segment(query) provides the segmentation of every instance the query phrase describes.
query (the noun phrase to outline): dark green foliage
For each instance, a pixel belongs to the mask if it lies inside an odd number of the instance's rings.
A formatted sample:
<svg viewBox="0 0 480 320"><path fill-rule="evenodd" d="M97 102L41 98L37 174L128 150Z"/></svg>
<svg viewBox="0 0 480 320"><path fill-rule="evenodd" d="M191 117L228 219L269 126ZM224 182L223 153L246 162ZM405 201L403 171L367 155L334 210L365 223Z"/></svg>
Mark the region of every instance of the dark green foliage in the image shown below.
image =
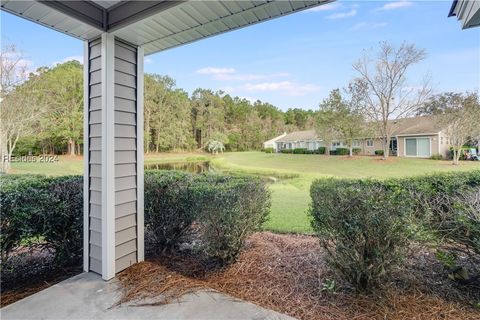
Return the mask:
<svg viewBox="0 0 480 320"><path fill-rule="evenodd" d="M355 155L359 155L361 153L362 149L360 148L352 148L352 153Z"/></svg>
<svg viewBox="0 0 480 320"><path fill-rule="evenodd" d="M443 158L444 157L440 154L434 154L429 158L432 160L442 160Z"/></svg>
<svg viewBox="0 0 480 320"><path fill-rule="evenodd" d="M261 179L249 177L236 177L208 174L197 177L192 187L192 195L196 200L198 207L198 223L201 228L201 236L203 244L203 249L208 256L224 263L230 263L236 260L242 249L247 236L259 229L266 220L270 209L270 194L266 185Z"/></svg>
<svg viewBox="0 0 480 320"><path fill-rule="evenodd" d="M293 154L305 154L307 150L306 148L297 148L293 149Z"/></svg>
<svg viewBox="0 0 480 320"><path fill-rule="evenodd" d="M6 259L12 250L22 244L28 246L31 241L40 241L43 246L48 248L54 252L55 258L59 264L68 264L79 260L82 252L83 196L83 178L79 176L68 176L52 178L30 175L17 176L13 175L1 176L0 204L2 209L1 222L2 231L0 239L2 259Z"/></svg>
<svg viewBox="0 0 480 320"><path fill-rule="evenodd" d="M264 151L266 153L274 153L274 151L275 151L273 147L267 147L269 148L265 148Z"/></svg>
<svg viewBox="0 0 480 320"><path fill-rule="evenodd" d="M446 196L442 194L437 195L431 206L432 210L432 217L430 221L430 228L445 242L453 244L460 245L465 252L470 255L475 254L480 256L480 185L469 191L455 192L453 196Z"/></svg>
<svg viewBox="0 0 480 320"><path fill-rule="evenodd" d="M318 153L321 154L325 154L326 152L326 147L322 147L324 146L318 148Z"/></svg>
<svg viewBox="0 0 480 320"><path fill-rule="evenodd" d="M293 150L291 149L284 149L280 151L282 152L281 153L289 154L293 153Z"/></svg>
<svg viewBox="0 0 480 320"><path fill-rule="evenodd" d="M384 150L375 150L375 155L383 156L384 154Z"/></svg>
<svg viewBox="0 0 480 320"><path fill-rule="evenodd" d="M324 179L315 181L311 187L312 204L310 210L312 218L312 226L316 232L323 247L327 250L329 263L357 289L364 290L375 284L393 268L399 264L406 249L409 237L409 222L412 211L410 196L408 192L399 188L391 188L384 185L380 182L367 180L346 180Z"/></svg>
<svg viewBox="0 0 480 320"><path fill-rule="evenodd" d="M431 241L433 236L437 245L454 244L463 246L470 252L478 254L480 246L480 213L479 209L480 169L468 172L447 173L400 179L390 179L382 181L338 180L328 179L315 181L311 187L312 205L310 211L313 226L320 238L322 243L328 250L330 260L334 268L359 289L365 289L371 284L378 282L388 269L398 264L410 238L422 241ZM425 238L425 232L431 236Z"/></svg>
<svg viewBox="0 0 480 320"><path fill-rule="evenodd" d="M145 187L144 199L145 203L145 233L146 247L147 251L154 252L170 250L176 247L188 238L191 232L191 225L195 218L195 211L196 199L189 194L189 189L193 181L192 176L186 172L176 171L150 171L145 174L145 179L144 183Z"/></svg>
<svg viewBox="0 0 480 320"><path fill-rule="evenodd" d="M349 149L347 148L336 148L336 155L349 155Z"/></svg>

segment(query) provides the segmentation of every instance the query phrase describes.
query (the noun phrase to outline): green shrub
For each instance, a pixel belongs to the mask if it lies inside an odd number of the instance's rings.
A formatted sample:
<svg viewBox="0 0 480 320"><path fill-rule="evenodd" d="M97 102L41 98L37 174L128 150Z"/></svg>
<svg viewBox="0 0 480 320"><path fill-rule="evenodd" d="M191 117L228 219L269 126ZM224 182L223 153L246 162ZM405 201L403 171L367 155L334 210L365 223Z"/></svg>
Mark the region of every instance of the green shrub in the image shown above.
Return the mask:
<svg viewBox="0 0 480 320"><path fill-rule="evenodd" d="M326 147L321 146L321 147L318 148L317 151L318 149L318 154L325 154L326 152Z"/></svg>
<svg viewBox="0 0 480 320"><path fill-rule="evenodd" d="M467 254L473 254L480 255L480 186L468 191L458 192L451 196L446 196L443 194L437 195L436 201L432 202L432 218L430 221L430 227L444 242L458 245L452 250L459 250L458 244L462 247Z"/></svg>
<svg viewBox="0 0 480 320"><path fill-rule="evenodd" d="M444 157L440 154L434 154L429 158L432 160L442 160L443 158Z"/></svg>
<svg viewBox="0 0 480 320"><path fill-rule="evenodd" d="M307 150L306 148L297 148L293 149L293 154L305 154Z"/></svg>
<svg viewBox="0 0 480 320"><path fill-rule="evenodd" d="M375 155L382 156L384 155L384 150L375 150Z"/></svg>
<svg viewBox="0 0 480 320"><path fill-rule="evenodd" d="M265 148L264 151L266 153L274 153L275 149L272 147L267 147L269 148Z"/></svg>
<svg viewBox="0 0 480 320"><path fill-rule="evenodd" d="M189 194L189 189L193 181L192 175L185 172L177 171L149 171L145 173L145 179L144 183L145 187L144 197L145 205L145 215L144 219L145 223L145 236L146 248L148 252L154 252L165 251L173 249L188 239L191 232L191 226L195 218L196 203L196 199Z"/></svg>
<svg viewBox="0 0 480 320"><path fill-rule="evenodd" d="M390 188L377 181L363 180L345 180L323 179L314 181L311 187L312 204L309 211L312 218L312 225L328 255L328 260L332 267L337 271L359 290L366 290L371 286L378 283L391 269L399 264L407 247L409 236L409 221L412 209L409 193L398 188Z"/></svg>
<svg viewBox="0 0 480 320"><path fill-rule="evenodd" d="M55 254L55 261L61 265L73 263L80 260L82 255L83 219L83 178L79 176L68 176L52 178L34 175L6 175L1 177L0 205L2 209L1 222L2 231L0 237L0 241L2 260L6 259L12 251L21 244L28 247L31 241L37 241L41 239L41 245L48 248Z"/></svg>
<svg viewBox="0 0 480 320"><path fill-rule="evenodd" d="M360 148L352 148L352 153L355 155L359 155L362 151L362 149Z"/></svg>
<svg viewBox="0 0 480 320"><path fill-rule="evenodd" d="M281 150L281 153L290 154L294 153L293 152L293 150L291 149L285 149Z"/></svg>
<svg viewBox="0 0 480 320"><path fill-rule="evenodd" d="M329 154L332 155L337 155L337 151L335 150L329 150Z"/></svg>
<svg viewBox="0 0 480 320"><path fill-rule="evenodd" d="M192 186L192 195L196 200L198 207L198 223L201 229L201 235L204 252L209 256L223 263L229 263L235 261L242 249L247 236L260 228L267 218L270 206L270 194L266 185L263 181L257 178L245 177L231 177L212 174L198 176Z"/></svg>
<svg viewBox="0 0 480 320"><path fill-rule="evenodd" d="M347 148L336 148L336 155L349 155L349 149Z"/></svg>

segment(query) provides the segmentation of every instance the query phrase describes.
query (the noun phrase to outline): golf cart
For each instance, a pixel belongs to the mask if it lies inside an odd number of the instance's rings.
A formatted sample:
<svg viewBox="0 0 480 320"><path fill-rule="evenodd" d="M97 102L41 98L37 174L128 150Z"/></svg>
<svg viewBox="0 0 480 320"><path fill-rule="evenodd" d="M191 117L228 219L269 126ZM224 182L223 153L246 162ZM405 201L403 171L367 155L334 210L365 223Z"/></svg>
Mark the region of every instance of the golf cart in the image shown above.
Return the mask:
<svg viewBox="0 0 480 320"><path fill-rule="evenodd" d="M475 148L470 148L466 153L466 160L478 161L480 160L480 156Z"/></svg>

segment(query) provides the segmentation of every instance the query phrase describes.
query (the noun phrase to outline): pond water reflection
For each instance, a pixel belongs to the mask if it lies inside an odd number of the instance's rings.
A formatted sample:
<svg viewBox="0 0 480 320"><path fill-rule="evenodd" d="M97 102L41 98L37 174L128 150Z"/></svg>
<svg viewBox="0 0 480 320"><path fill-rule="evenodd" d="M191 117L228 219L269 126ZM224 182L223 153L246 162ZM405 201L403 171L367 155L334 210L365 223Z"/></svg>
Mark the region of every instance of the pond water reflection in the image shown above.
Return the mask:
<svg viewBox="0 0 480 320"><path fill-rule="evenodd" d="M196 161L192 162L182 162L160 163L145 163L145 169L150 170L148 169L167 170L177 170L184 171L192 173L199 173L215 171L211 165L209 161Z"/></svg>

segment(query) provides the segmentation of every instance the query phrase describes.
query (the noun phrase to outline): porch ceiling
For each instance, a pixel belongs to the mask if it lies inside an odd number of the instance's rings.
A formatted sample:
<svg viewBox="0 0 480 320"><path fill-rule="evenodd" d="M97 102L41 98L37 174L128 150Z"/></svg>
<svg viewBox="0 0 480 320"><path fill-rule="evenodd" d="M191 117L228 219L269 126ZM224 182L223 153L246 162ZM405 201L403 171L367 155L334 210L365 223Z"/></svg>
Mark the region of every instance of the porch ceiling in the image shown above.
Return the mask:
<svg viewBox="0 0 480 320"><path fill-rule="evenodd" d="M151 54L205 38L313 7L334 1L326 0L302 1L298 0L260 1L235 0L225 1L92 1L35 1L1 0L1 9L13 14L83 40L92 40L104 32L111 32L124 40L136 45L144 45L145 55Z"/></svg>

